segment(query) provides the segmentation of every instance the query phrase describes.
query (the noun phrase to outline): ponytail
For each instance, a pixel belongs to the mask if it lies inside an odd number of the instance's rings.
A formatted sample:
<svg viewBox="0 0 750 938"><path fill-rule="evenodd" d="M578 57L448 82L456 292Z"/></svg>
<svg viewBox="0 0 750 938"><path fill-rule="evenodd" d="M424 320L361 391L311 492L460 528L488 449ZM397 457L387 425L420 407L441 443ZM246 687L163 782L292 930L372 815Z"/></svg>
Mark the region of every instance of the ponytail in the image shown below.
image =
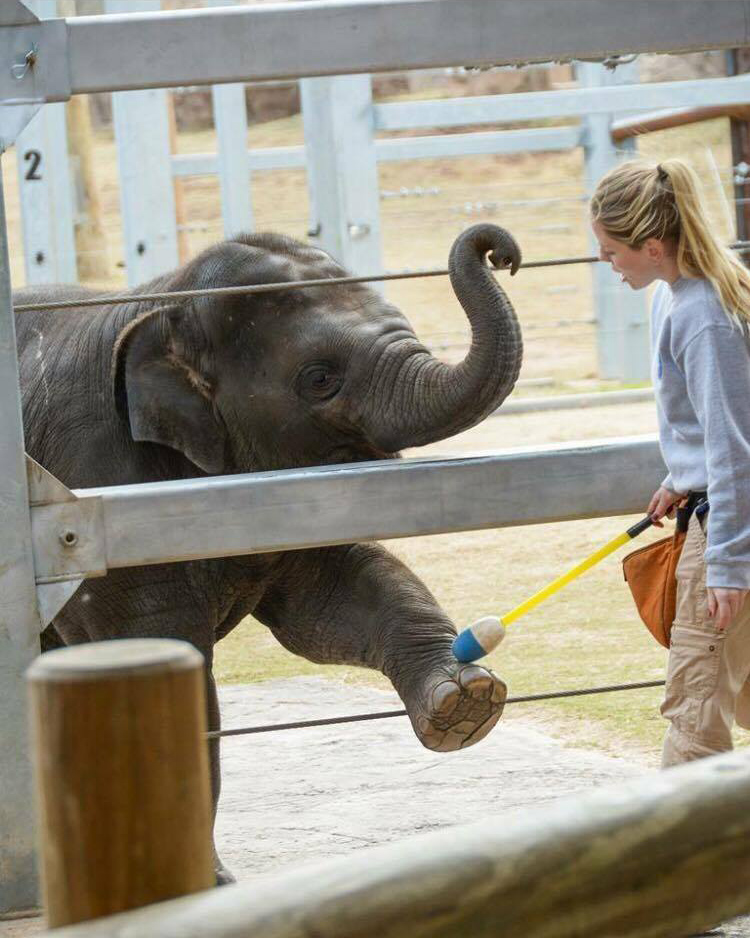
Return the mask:
<svg viewBox="0 0 750 938"><path fill-rule="evenodd" d="M707 279L713 286L726 314L746 335L750 334L750 273L733 252L722 244L711 229L698 177L689 165L679 158L665 160L656 167L644 161L630 161L620 164L602 178L591 201L592 218L600 222L610 236L638 250L649 238L673 241L676 247L678 269L682 276Z"/></svg>

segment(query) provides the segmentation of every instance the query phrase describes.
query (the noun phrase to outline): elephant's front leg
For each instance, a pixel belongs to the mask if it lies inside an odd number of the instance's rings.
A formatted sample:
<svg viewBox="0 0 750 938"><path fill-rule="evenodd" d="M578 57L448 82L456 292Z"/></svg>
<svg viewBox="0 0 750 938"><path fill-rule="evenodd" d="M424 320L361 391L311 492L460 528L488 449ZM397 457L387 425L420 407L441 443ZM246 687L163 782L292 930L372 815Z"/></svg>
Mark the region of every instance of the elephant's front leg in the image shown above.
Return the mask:
<svg viewBox="0 0 750 938"><path fill-rule="evenodd" d="M452 624L422 582L396 558L377 545L357 545L300 551L288 554L273 585L267 589L255 612L258 618L270 627L279 641L291 651L319 663L347 663L378 669L388 676L404 702L416 734L427 748L439 751L453 751L481 740L500 718L507 692L505 684L485 667L458 663L450 648L456 633Z"/></svg>

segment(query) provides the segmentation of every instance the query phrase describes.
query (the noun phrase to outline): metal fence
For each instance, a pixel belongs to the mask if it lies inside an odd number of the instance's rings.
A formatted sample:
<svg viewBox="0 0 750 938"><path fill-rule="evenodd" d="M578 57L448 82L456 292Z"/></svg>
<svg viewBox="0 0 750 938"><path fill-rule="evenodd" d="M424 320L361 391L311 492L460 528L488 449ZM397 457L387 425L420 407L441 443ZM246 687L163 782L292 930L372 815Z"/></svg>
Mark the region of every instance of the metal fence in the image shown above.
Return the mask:
<svg viewBox="0 0 750 938"><path fill-rule="evenodd" d="M610 130L617 115L689 104L732 104L750 99L749 77L637 85L637 60L610 68L588 61L575 66L580 88L558 91L374 104L368 74L300 79L304 144L248 149L243 85L234 83L212 87L217 152L174 154L166 90L160 88L113 95L114 132L117 141L124 264L128 282L132 287L175 267L181 259L179 245L190 239L193 244L254 228L252 185L260 189L259 172L296 170L307 174L307 216L294 224L356 274L371 274L383 270L384 233L435 226L426 199L412 218L406 217L402 203L382 207L377 175L385 163L490 154L562 153L581 148L584 163L582 184L562 198L541 190L535 205L512 206L483 182L469 200L449 207L437 186L424 184L414 196L434 192L434 212L455 216L457 228L481 217L517 226L517 217L546 219L552 209L562 239L586 237L592 246L584 205L597 179L619 159L635 152L634 137L615 145ZM73 226L77 211L68 182L72 167L67 148L62 105L52 105L41 113L19 136L18 180L21 199L27 283L68 282L77 279ZM611 272L604 266L593 269L590 281L535 284L552 306L568 293L577 315L569 324L591 349L589 370L594 367L600 378L633 383L649 381L647 313L643 295L619 289ZM199 178L218 180L222 223L206 227L206 239L197 235L202 223L179 223L173 183ZM105 9L112 14L160 11L162 0L106 0ZM479 128L520 121L567 120L576 122L547 127L443 133L463 127ZM33 7L40 16L55 16L56 0L34 0ZM535 235L536 228L524 225L519 234ZM393 137L423 131L430 135ZM550 224L537 226L549 236ZM280 216L273 227L285 227Z"/></svg>
<svg viewBox="0 0 750 938"><path fill-rule="evenodd" d="M81 577L119 566L184 559L185 529L200 548L189 556L216 556L482 527L629 513L637 510L663 470L655 441L645 440L461 460L426 460L185 481L69 493L38 466L25 464L5 217L0 196L0 530L0 705L0 749L3 753L0 822L3 879L0 885L0 910L24 908L36 901L23 672L39 650L38 636L42 621L62 605ZM37 22L18 0L0 5L0 137L4 151L41 105L91 91L116 91L314 75L319 77L472 63L481 66L551 60L598 59L612 53L734 47L745 34L746 4L693 2L690 17L673 17L673 3L542 2L528 5L520 0L410 0L308 3ZM598 89L587 89L586 108L608 112L612 103ZM346 509L330 520L324 508L333 492ZM167 504L173 524L154 523L156 504L163 518ZM60 538L61 525L71 526L76 539ZM702 801L709 816L714 802L710 796ZM687 774L679 792L691 787Z"/></svg>

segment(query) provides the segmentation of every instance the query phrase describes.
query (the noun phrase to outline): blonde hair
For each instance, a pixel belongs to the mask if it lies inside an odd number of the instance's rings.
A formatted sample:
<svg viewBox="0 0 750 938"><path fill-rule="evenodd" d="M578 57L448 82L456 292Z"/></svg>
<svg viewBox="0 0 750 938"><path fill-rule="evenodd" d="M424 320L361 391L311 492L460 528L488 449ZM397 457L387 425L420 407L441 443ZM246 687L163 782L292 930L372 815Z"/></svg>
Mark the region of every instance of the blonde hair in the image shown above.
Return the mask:
<svg viewBox="0 0 750 938"><path fill-rule="evenodd" d="M710 227L699 179L690 166L680 158L666 160L657 165L639 160L623 162L606 174L599 182L590 203L592 219L599 222L609 235L637 250L650 238L673 242L676 246L678 270L682 276L706 279L712 284L727 315L746 335L750 327L750 273L733 252L721 243Z"/></svg>

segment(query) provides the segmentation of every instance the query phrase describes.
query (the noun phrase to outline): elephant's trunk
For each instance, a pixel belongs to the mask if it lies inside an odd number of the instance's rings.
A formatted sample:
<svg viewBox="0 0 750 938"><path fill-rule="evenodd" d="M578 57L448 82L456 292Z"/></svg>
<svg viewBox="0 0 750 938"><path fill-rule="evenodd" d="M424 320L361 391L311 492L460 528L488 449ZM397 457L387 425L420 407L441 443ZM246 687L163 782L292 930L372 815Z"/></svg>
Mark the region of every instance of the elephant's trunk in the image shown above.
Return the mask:
<svg viewBox="0 0 750 938"><path fill-rule="evenodd" d="M512 390L519 374L522 358L522 341L520 328L513 306L486 266L486 256L496 268L510 268L512 275L521 263L521 250L510 233L494 225L479 224L462 233L455 242L450 253L449 267L452 286L470 321L472 333L471 346L465 360L454 366L438 361L420 346L412 351L404 361L398 387L392 390L387 423L383 423L373 435L374 442L389 451L426 444L452 435L475 425L500 405Z"/></svg>

